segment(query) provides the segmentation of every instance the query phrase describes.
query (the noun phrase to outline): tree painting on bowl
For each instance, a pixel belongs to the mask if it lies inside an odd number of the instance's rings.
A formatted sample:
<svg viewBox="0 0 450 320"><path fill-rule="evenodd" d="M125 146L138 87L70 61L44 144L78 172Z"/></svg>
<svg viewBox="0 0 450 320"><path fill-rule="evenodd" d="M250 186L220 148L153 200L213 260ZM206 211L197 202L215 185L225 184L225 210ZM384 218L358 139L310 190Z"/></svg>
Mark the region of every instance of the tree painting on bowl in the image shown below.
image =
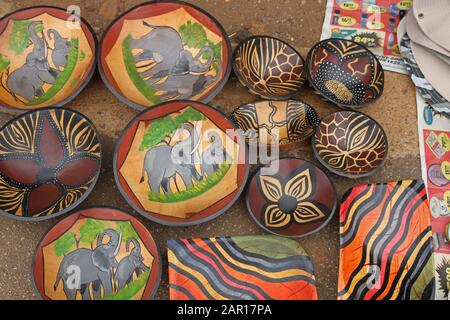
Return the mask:
<svg viewBox="0 0 450 320"><path fill-rule="evenodd" d="M163 2L145 4L127 13L112 24L106 33L102 43L100 63L100 69L104 79L116 95L131 106L138 108L148 107L163 102L176 99L182 100L187 99L207 102L220 90L229 74L228 54L230 50L228 41L221 26L205 13L188 4Z"/></svg>
<svg viewBox="0 0 450 320"><path fill-rule="evenodd" d="M116 181L122 193L132 206L146 217L165 224L192 224L211 219L231 205L240 193L244 185L248 170L244 137L240 135L233 136L235 126L223 114L208 106L190 101L180 101L166 104L144 112L131 122L124 132L116 147L115 164Z"/></svg>
<svg viewBox="0 0 450 320"><path fill-rule="evenodd" d="M87 209L70 216L56 225L45 235L36 252L34 271L34 283L39 293L44 299L59 300L114 300L145 299L151 296L156 289L159 275L158 265L159 260L155 244L150 234L139 221L125 213L115 209L102 207Z"/></svg>
<svg viewBox="0 0 450 320"><path fill-rule="evenodd" d="M68 102L80 91L91 77L95 68L95 61L96 39L89 26L81 19L77 28L69 28L66 21L70 15L64 10L50 7L36 7L18 11L0 20L0 105L14 111L29 110L47 106L60 106Z"/></svg>

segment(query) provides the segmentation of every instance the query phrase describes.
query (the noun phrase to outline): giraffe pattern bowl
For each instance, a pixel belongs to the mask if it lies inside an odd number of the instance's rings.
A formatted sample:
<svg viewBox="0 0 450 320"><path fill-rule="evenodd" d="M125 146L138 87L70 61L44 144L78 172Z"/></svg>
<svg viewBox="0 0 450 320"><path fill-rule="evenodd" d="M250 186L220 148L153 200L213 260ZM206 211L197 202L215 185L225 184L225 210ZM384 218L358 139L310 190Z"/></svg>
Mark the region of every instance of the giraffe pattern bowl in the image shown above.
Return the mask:
<svg viewBox="0 0 450 320"><path fill-rule="evenodd" d="M253 93L265 99L278 100L285 100L299 94L303 87L306 80L305 75L305 63L303 58L293 47L278 39L267 36L255 36L246 39L240 43L234 52L233 61L233 69L240 82Z"/></svg>
<svg viewBox="0 0 450 320"><path fill-rule="evenodd" d="M322 120L316 131L312 144L314 153L317 159L330 171L338 175L350 178L357 178L366 177L372 175L383 166L387 158L388 150L388 142L386 134L381 126L373 119L361 113L353 111L340 111L329 115Z"/></svg>
<svg viewBox="0 0 450 320"><path fill-rule="evenodd" d="M384 72L382 67L376 56L364 47L352 41L340 39L328 39L317 43L310 51L307 58L307 78L310 85L324 98L340 107L347 108L356 109L373 103L382 95L384 87Z"/></svg>

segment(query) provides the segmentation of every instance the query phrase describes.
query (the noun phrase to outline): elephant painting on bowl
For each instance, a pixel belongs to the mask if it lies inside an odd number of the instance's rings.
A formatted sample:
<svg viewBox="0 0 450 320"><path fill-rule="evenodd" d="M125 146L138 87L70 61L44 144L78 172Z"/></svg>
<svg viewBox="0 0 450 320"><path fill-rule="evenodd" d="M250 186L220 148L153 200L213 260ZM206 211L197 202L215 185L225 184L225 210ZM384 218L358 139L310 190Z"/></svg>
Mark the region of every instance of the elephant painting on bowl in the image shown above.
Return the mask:
<svg viewBox="0 0 450 320"><path fill-rule="evenodd" d="M144 259L142 255L140 243L133 237L129 237L126 242L126 251L129 252L130 243L132 242L134 247L131 251L128 256L124 257L119 263L116 271L114 275L114 279L117 283L117 289L120 290L124 288L132 282L134 273L138 278L143 272L147 272L151 269L143 263Z"/></svg>

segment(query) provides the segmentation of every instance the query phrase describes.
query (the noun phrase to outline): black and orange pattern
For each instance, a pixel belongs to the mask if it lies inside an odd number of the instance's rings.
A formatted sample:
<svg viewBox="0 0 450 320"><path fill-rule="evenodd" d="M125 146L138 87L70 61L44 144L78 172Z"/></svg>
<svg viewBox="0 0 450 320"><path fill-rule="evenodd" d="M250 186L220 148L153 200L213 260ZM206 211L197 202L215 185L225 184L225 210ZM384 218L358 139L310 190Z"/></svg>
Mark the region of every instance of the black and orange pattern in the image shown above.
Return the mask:
<svg viewBox="0 0 450 320"><path fill-rule="evenodd" d="M409 300L432 299L434 292L434 278L432 248L432 233L430 223L430 215L425 186L422 181L408 180L394 183L365 185L354 187L346 196L341 206L340 217L340 268L338 288L338 299L343 300Z"/></svg>
<svg viewBox="0 0 450 320"><path fill-rule="evenodd" d="M168 242L170 300L226 300L230 299L241 300L271 300L275 299L304 300L317 300L317 291L313 268L310 258L296 241L272 236L255 236L253 237L223 237L219 238L172 240Z"/></svg>

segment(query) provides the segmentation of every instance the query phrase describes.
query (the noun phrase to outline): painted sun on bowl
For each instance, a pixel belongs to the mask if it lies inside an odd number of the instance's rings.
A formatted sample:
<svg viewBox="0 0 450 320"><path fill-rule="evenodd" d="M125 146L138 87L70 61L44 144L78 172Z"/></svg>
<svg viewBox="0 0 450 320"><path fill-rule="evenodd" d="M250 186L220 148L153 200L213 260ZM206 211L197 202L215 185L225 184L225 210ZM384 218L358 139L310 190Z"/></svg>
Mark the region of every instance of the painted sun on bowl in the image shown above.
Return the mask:
<svg viewBox="0 0 450 320"><path fill-rule="evenodd" d="M143 300L152 298L158 287L161 272L160 259L156 245L150 233L141 222L132 216L117 209L105 207L93 207L75 213L60 221L46 233L36 249L33 266L33 282L37 292L45 300Z"/></svg>
<svg viewBox="0 0 450 320"><path fill-rule="evenodd" d="M99 67L103 80L118 99L137 109L143 109L166 101L187 99L197 101L208 102L221 90L229 76L231 69L230 59L231 55L231 45L225 32L217 20L201 9L187 3L176 1L156 1L140 5L123 14L109 26L101 42L99 53Z"/></svg>
<svg viewBox="0 0 450 320"><path fill-rule="evenodd" d="M131 121L117 142L114 160L114 173L119 190L131 206L145 217L162 224L180 226L193 225L208 221L225 212L237 199L243 190L248 174L249 167L247 157L245 138L238 132L233 124L224 114L210 106L195 101L175 101L166 103L144 111Z"/></svg>
<svg viewBox="0 0 450 320"><path fill-rule="evenodd" d="M69 20L70 14L64 9L52 7L40 6L17 11L6 16L0 20L0 106L9 110L16 112L35 109L48 106L61 106L72 100L84 87L90 79L95 69L95 61L97 40L93 31L83 18L73 26Z"/></svg>

